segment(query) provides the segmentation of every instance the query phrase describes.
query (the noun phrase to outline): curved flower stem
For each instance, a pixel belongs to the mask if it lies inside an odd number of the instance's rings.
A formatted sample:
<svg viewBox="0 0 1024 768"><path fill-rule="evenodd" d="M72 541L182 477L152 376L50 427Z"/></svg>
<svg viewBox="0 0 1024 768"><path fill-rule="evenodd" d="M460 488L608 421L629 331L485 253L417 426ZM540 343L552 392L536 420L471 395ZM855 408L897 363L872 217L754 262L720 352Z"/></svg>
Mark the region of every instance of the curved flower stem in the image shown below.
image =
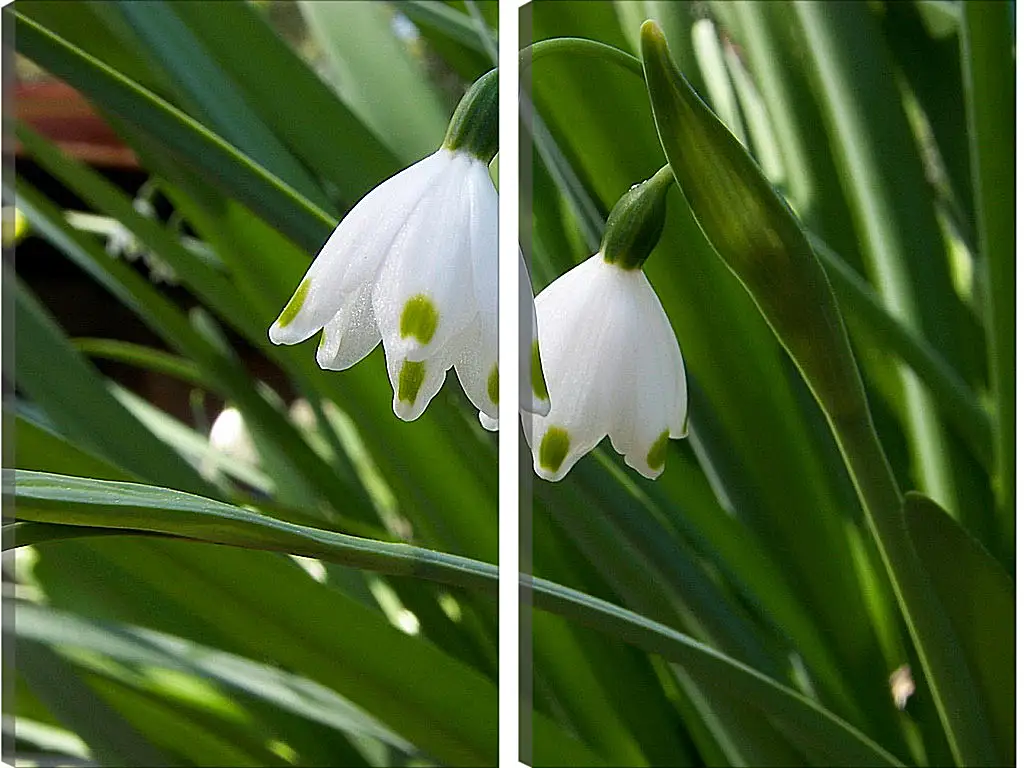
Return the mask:
<svg viewBox="0 0 1024 768"><path fill-rule="evenodd" d="M643 69L640 60L634 56L618 48L586 38L566 37L558 37L535 42L523 48L519 56L519 65L521 73L528 69L534 62L549 55L564 54L605 59L643 78Z"/></svg>

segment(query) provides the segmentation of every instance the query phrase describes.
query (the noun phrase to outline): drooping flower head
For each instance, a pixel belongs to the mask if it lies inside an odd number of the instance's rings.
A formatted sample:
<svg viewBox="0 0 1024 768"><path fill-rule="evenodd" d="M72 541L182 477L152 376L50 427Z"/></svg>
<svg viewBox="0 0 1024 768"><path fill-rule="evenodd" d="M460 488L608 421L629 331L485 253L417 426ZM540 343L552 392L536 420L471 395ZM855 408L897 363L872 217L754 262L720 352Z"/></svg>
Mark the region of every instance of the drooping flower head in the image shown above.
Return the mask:
<svg viewBox="0 0 1024 768"><path fill-rule="evenodd" d="M383 340L396 415L405 420L417 419L440 388L450 367L454 367L462 387L474 405L489 418L497 419L498 381L497 356L497 250L498 200L487 169L497 150L497 70L493 70L478 80L462 98L439 150L381 184L361 200L334 230L269 333L273 343L297 344L323 329L316 359L322 368L341 371L360 361Z"/></svg>
<svg viewBox="0 0 1024 768"><path fill-rule="evenodd" d="M652 179L631 189L613 209L600 251L556 280L538 295L536 305L539 330L539 348L552 408L545 416L524 414L525 432L533 453L535 473L550 481L561 480L582 456L594 448L606 435L628 465L652 480L664 470L669 439L687 435L687 392L684 365L678 343L662 305L640 267L658 241L664 223L665 194L673 178L667 167Z"/></svg>

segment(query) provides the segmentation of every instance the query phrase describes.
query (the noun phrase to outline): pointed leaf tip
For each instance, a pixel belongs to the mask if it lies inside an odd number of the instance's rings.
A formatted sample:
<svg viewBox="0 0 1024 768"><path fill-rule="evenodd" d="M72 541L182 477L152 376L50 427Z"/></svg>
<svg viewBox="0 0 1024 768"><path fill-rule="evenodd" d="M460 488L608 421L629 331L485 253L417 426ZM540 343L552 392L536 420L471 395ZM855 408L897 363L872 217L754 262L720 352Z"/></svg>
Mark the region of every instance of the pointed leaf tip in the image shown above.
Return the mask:
<svg viewBox="0 0 1024 768"><path fill-rule="evenodd" d="M656 128L666 157L697 222L716 252L736 275L811 384L826 411L835 418L860 418L866 407L858 374L832 291L797 218L742 145L696 93L673 62L664 36L655 21L646 21L641 28L641 46L644 72Z"/></svg>

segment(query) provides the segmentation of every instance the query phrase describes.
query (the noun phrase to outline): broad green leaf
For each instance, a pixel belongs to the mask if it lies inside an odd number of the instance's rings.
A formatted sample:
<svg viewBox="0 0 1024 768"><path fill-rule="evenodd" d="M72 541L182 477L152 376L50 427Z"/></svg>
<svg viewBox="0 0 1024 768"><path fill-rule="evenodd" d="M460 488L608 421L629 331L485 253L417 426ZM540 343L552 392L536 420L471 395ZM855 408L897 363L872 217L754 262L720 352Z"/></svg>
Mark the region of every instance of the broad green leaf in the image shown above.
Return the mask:
<svg viewBox="0 0 1024 768"><path fill-rule="evenodd" d="M448 117L425 74L422 62L416 61L407 44L396 33L393 22L393 10L385 4L363 0L340 3L306 2L299 5L310 31L329 61L331 83L347 106L375 131L401 162L409 164L436 150L443 139Z"/></svg>
<svg viewBox="0 0 1024 768"><path fill-rule="evenodd" d="M219 3L215 14L203 3L170 3L173 11L216 57L218 65L232 78L233 86L245 95L251 107L305 165L336 188L349 206L379 182L400 170L399 160L374 132L335 96L330 89L279 37L250 3L233 0Z"/></svg>
<svg viewBox="0 0 1024 768"><path fill-rule="evenodd" d="M932 500L920 494L910 493L905 500L906 517L915 550L940 598L977 679L998 741L1000 760L1005 764L1013 764L1015 745L1015 658L1012 650L1014 646L1015 610L1014 583L998 562L974 539Z"/></svg>

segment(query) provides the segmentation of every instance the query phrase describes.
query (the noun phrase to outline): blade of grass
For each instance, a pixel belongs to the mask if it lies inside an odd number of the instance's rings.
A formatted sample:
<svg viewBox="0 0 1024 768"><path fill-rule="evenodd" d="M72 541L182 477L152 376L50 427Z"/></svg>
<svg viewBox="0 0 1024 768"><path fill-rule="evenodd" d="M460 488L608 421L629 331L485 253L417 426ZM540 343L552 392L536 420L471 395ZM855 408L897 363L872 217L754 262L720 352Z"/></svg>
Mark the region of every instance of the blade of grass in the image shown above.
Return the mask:
<svg viewBox="0 0 1024 768"><path fill-rule="evenodd" d="M15 281L15 339L17 383L70 438L140 478L155 483L167 483L191 491L216 494L215 490L175 453L155 438L108 393L102 378L72 347L60 329L20 282Z"/></svg>
<svg viewBox="0 0 1024 768"><path fill-rule="evenodd" d="M133 365L149 371L166 375L204 389L207 384L198 366L193 362L169 353L143 345L116 339L92 338L74 338L70 341L78 351L86 356Z"/></svg>
<svg viewBox="0 0 1024 768"><path fill-rule="evenodd" d="M217 50L240 46L243 41L222 39L217 49L209 50L201 43L177 14L173 6L160 0L149 0L145 3L130 3L114 6L124 17L151 56L158 61L193 116L247 156L318 206L331 212L331 203L317 183L257 115L237 85L225 72L217 60ZM273 66L273 62L263 62L265 66ZM257 51L248 51L251 57Z"/></svg>
<svg viewBox="0 0 1024 768"><path fill-rule="evenodd" d="M1001 558L1012 563L1015 525L1016 386L1015 281L1016 265L1014 151L1014 89L1012 76L1015 46L1011 18L1013 6L1007 3L962 3L962 65L967 105L976 219L983 265L984 301L990 384L994 397L993 437L995 448L995 470L993 485L997 500Z"/></svg>
<svg viewBox="0 0 1024 768"><path fill-rule="evenodd" d="M448 123L445 111L421 64L414 59L406 43L395 34L392 19L394 11L386 4L362 1L338 3L307 2L303 0L298 4L310 32L327 58L331 82L344 103L369 126L404 164L413 162L436 150L441 144Z"/></svg>
<svg viewBox="0 0 1024 768"><path fill-rule="evenodd" d="M944 249L923 172L891 71L886 68L887 54L882 40L872 26L866 6L796 4L791 7L811 53L805 64L818 91L820 107L832 134L835 157L844 172L847 198L857 220L860 237L882 300L892 313L944 349L954 351L957 343L953 328L956 300L944 267ZM945 438L932 401L916 376L905 368L901 375L907 407L907 426L913 452L918 484L958 517L955 476L946 457Z"/></svg>
<svg viewBox="0 0 1024 768"><path fill-rule="evenodd" d="M412 21L426 25L443 33L448 37L481 54L488 55L488 50L480 35L479 31L467 15L444 3L428 2L421 0L397 0L395 6ZM497 40L492 37L491 44L496 44Z"/></svg>
<svg viewBox="0 0 1024 768"><path fill-rule="evenodd" d="M98 105L155 136L184 161L244 200L311 250L320 247L335 223L332 217L214 133L165 100L15 10L18 50L44 68L85 94Z"/></svg>
<svg viewBox="0 0 1024 768"><path fill-rule="evenodd" d="M322 80L276 33L251 4L237 0L226 0L218 4L216 14L200 3L174 3L169 6L209 50L215 52L218 65L228 74L260 117L306 166L335 186L349 207L381 180L395 174L401 167L398 158L367 125L345 106ZM222 45L223 40L231 40L231 45ZM336 136L344 140L324 140Z"/></svg>

